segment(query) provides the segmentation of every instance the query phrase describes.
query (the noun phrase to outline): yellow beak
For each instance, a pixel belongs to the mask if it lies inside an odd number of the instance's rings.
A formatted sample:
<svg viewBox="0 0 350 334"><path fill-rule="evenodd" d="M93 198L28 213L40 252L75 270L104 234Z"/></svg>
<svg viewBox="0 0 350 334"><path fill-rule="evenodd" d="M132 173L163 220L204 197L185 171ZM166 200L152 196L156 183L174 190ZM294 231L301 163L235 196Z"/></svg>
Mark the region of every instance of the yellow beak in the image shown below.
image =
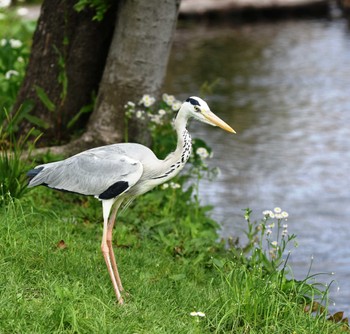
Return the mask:
<svg viewBox="0 0 350 334"><path fill-rule="evenodd" d="M205 117L209 124L214 125L212 126L217 126L221 128L226 131L233 133L236 133L227 123L222 120L212 112L210 111L206 111L202 110L202 113L204 117Z"/></svg>

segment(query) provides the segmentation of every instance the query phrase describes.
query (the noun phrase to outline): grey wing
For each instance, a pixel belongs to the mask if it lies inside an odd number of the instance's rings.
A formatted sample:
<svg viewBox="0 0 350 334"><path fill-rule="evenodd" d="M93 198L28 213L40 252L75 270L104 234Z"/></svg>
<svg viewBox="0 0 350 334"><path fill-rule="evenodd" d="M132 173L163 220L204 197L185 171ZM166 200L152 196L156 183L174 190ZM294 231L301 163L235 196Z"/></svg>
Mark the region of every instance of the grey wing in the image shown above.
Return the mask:
<svg viewBox="0 0 350 334"><path fill-rule="evenodd" d="M62 161L50 163L38 166L33 170L31 170L28 174L31 179L28 186L31 187L42 184L55 189L79 193L81 194L98 196L101 199L113 198L126 191L135 184L140 178L143 172L143 166L140 162L127 156L121 152L106 148L96 149L86 151Z"/></svg>

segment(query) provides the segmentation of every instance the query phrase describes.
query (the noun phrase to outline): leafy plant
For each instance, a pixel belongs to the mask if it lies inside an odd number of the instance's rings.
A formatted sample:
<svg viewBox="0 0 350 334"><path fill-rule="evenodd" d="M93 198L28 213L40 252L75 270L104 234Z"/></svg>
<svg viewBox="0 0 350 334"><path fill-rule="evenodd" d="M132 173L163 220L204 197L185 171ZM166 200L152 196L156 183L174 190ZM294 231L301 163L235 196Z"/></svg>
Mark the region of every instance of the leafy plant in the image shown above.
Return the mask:
<svg viewBox="0 0 350 334"><path fill-rule="evenodd" d="M24 76L29 51L25 44L18 39L10 38L4 38L0 40L1 49L0 58L0 111L4 108L10 109L14 103L21 83Z"/></svg>
<svg viewBox="0 0 350 334"><path fill-rule="evenodd" d="M100 21L103 19L104 15L109 8L110 6L110 0L79 0L74 6L75 9L78 13L86 8L90 8L94 10L95 12L95 16L94 14L93 20Z"/></svg>
<svg viewBox="0 0 350 334"><path fill-rule="evenodd" d="M25 136L18 136L16 131L18 126L18 123L23 116L20 108L13 116L12 116L4 110L4 115L0 129L0 206L7 202L12 198L20 198L26 192L26 177L25 173L28 168L28 166L23 157L26 151L28 159L32 148L29 139L35 131L33 127ZM36 135L36 139L38 139L40 135Z"/></svg>

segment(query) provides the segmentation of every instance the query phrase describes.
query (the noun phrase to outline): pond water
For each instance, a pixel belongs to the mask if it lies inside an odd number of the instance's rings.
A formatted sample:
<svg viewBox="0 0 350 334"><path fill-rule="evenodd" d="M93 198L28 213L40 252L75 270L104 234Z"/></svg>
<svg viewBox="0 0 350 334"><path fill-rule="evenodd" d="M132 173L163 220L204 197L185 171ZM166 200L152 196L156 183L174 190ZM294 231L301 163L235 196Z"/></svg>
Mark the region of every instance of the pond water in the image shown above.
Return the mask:
<svg viewBox="0 0 350 334"><path fill-rule="evenodd" d="M290 264L296 278L303 279L308 271L313 256L312 272L335 272L333 276L325 275L319 276L316 280L328 283L335 281L331 286L331 296L335 304L331 308L335 311L343 310L350 316L350 46L350 33L347 21L339 18L331 20L294 20L248 24L237 26L224 25L220 26L198 24L178 29L169 65L165 86L165 91L182 99L190 95L199 95L201 86L207 81L206 99L212 110L225 120L237 131L236 136L196 122L190 125L192 136L204 138L213 149L214 157L209 164L220 167L221 173L217 179L211 182L203 180L199 186L202 203L214 205L213 217L222 224L221 236L240 236L245 225L242 209L249 207L253 210L253 217L260 220L263 210L278 206L289 213L288 231L297 235L298 247L292 250Z"/></svg>

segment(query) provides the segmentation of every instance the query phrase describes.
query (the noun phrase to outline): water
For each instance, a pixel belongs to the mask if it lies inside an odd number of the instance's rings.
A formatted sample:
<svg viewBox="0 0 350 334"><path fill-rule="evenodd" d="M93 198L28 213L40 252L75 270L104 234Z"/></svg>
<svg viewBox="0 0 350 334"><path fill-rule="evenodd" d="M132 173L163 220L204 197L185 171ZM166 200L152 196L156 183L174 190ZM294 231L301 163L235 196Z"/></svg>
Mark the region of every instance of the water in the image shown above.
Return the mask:
<svg viewBox="0 0 350 334"><path fill-rule="evenodd" d="M329 20L303 20L248 24L237 26L209 26L199 25L178 29L170 61L165 90L181 98L199 94L200 88L205 81L213 89L206 89L207 100L213 111L225 120L238 132L236 136L217 129L193 123L190 129L194 136L205 138L214 151L214 158L210 163L221 168L221 176L213 182L203 181L200 187L202 202L214 205L213 217L222 224L222 236L237 236L245 226L242 209L250 207L256 219L260 219L263 210L280 206L289 213L288 224L289 232L296 234L299 246L292 251L291 264L296 278L303 279L307 273L313 256L312 272L335 272L334 276L322 275L317 279L328 284L333 280L331 296L335 304L331 309L344 311L350 315L350 125L350 34L347 22L341 19Z"/></svg>

